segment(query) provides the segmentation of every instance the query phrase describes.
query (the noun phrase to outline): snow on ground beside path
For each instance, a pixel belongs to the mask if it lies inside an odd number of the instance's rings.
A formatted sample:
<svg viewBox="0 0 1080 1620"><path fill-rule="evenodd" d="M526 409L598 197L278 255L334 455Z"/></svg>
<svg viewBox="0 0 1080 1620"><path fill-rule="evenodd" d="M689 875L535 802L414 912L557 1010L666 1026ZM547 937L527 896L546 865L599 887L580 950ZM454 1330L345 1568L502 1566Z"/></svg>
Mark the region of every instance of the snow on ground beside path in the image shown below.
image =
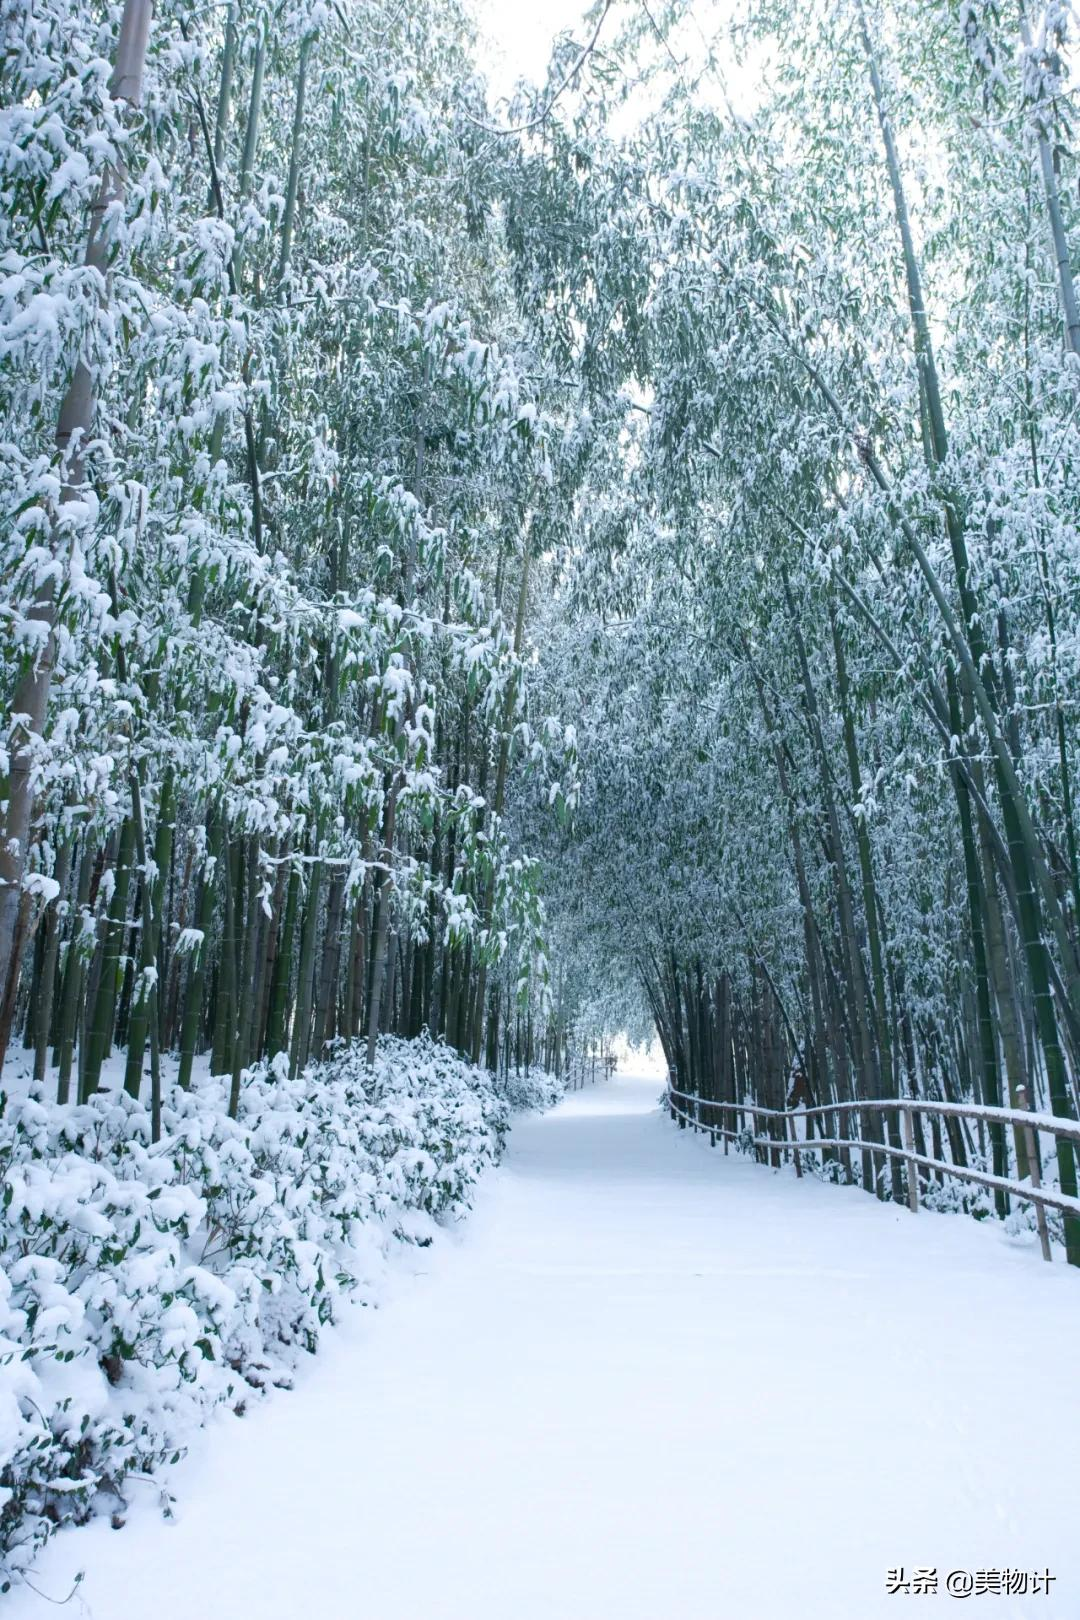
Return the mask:
<svg viewBox="0 0 1080 1620"><path fill-rule="evenodd" d="M165 1526L146 1503L119 1534L101 1523L57 1537L33 1577L41 1591L63 1597L80 1567L87 1577L67 1611L101 1620L677 1620L852 1620L948 1614L1074 1620L1080 1610L1080 1388L1076 1377L1080 1280L1063 1266L1044 1267L1034 1250L963 1218L909 1213L856 1192L762 1169L674 1129L656 1107L657 1082L622 1079L572 1096L550 1114L520 1121L468 1224L416 1262L428 1274L404 1280L380 1312L351 1312L292 1393L238 1420L217 1420L199 1454L173 1472L180 1520ZM1052 1596L885 1596L886 1570L896 1567L1051 1570ZM38 1620L57 1611L24 1589L7 1602L11 1620Z"/></svg>

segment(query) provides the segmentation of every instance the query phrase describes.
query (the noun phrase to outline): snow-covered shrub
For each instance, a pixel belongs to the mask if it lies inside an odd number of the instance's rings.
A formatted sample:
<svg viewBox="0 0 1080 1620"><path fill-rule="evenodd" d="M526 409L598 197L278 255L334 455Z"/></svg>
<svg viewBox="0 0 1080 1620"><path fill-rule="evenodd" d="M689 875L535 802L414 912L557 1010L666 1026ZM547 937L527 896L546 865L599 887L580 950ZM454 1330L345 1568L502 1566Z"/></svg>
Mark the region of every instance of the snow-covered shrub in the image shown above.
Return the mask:
<svg viewBox="0 0 1080 1620"><path fill-rule="evenodd" d="M564 1079L540 1067L510 1071L499 1081L499 1093L513 1110L533 1110L544 1111L554 1106L563 1097L566 1088Z"/></svg>
<svg viewBox="0 0 1080 1620"><path fill-rule="evenodd" d="M291 1081L281 1065L261 1065L248 1074L237 1120L227 1117L228 1079L210 1078L164 1097L161 1141L152 1144L148 1111L123 1093L99 1093L83 1106L63 1107L30 1099L0 1100L0 1556L5 1584L25 1568L55 1526L121 1507L123 1480L176 1457L209 1408L227 1402L240 1411L253 1389L289 1382L297 1353L313 1349L346 1292L369 1299L395 1243L430 1241L435 1219L462 1214L478 1176L500 1155L510 1114L490 1075L426 1039L381 1042L374 1071L367 1070L361 1046L350 1046Z"/></svg>

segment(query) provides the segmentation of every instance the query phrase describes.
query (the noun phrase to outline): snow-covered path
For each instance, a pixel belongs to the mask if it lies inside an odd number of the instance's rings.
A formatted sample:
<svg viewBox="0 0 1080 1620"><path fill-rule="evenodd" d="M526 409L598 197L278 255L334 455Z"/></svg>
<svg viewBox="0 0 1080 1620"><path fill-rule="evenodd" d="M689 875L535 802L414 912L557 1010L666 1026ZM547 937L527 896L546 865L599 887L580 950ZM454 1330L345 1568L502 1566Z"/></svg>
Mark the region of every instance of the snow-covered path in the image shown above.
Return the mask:
<svg viewBox="0 0 1080 1620"><path fill-rule="evenodd" d="M107 1620L828 1620L953 1612L954 1597L885 1596L887 1568L1047 1569L1058 1577L1050 1596L969 1598L960 1613L1073 1620L1080 1610L1080 1280L973 1222L880 1206L861 1194L755 1168L673 1128L656 1109L657 1082L622 1079L573 1096L550 1115L518 1124L506 1162L483 1191L476 1214L375 1314L357 1311L306 1370L298 1392L275 1398L240 1422L225 1417L175 1474L181 1517L167 1526L145 1505L121 1534L101 1524L57 1538L34 1579L45 1592L62 1597L79 1567L87 1578L66 1612ZM24 1591L8 1601L14 1620L36 1620L57 1610Z"/></svg>

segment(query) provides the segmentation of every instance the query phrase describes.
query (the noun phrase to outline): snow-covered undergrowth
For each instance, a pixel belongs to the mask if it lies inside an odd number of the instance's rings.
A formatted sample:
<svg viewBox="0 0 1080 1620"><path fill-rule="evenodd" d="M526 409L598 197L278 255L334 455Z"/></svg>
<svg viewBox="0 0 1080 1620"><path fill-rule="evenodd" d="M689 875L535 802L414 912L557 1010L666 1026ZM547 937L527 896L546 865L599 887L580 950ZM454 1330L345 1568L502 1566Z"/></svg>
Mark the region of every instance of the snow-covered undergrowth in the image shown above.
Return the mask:
<svg viewBox="0 0 1080 1620"><path fill-rule="evenodd" d="M512 1110L546 1110L554 1106L565 1094L565 1080L538 1066L509 1072L500 1078L498 1086L499 1094Z"/></svg>
<svg viewBox="0 0 1080 1620"><path fill-rule="evenodd" d="M86 1106L63 1107L29 1098L3 1099L0 1108L0 1556L4 1586L19 1575L55 1528L102 1511L123 1512L123 1481L175 1458L211 1408L227 1402L239 1413L255 1389L287 1384L299 1353L312 1350L346 1295L370 1301L396 1244L430 1242L436 1221L464 1213L477 1178L500 1155L512 1107L555 1100L535 1078L511 1099L498 1095L490 1075L426 1039L383 1041L372 1073L358 1044L291 1081L275 1067L251 1071L236 1121L227 1117L228 1080L208 1078L164 1098L161 1141L151 1144L149 1111L120 1092L97 1093Z"/></svg>

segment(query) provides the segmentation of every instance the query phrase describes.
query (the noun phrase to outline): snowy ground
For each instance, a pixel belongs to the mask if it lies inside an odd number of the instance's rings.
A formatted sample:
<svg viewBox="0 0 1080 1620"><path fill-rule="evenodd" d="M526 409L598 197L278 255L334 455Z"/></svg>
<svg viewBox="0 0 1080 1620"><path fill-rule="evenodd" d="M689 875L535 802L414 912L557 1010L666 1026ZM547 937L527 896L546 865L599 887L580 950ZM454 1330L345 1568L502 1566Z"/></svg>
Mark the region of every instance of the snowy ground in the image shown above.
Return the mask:
<svg viewBox="0 0 1080 1620"><path fill-rule="evenodd" d="M959 1614L1073 1620L1080 1611L1080 1278L971 1220L883 1207L860 1193L765 1171L674 1129L655 1108L656 1082L623 1079L572 1096L550 1115L521 1121L472 1218L437 1252L427 1250L378 1314L356 1311L307 1368L298 1392L275 1397L241 1421L224 1416L173 1477L179 1521L163 1525L147 1495L119 1534L103 1523L57 1537L33 1578L43 1593L63 1598L80 1568L87 1576L65 1613L110 1620L664 1620L856 1620L955 1612L957 1598L885 1594L887 1569L969 1570L1051 1570L1052 1595L968 1597ZM12 1620L55 1616L53 1605L23 1590L7 1601Z"/></svg>

